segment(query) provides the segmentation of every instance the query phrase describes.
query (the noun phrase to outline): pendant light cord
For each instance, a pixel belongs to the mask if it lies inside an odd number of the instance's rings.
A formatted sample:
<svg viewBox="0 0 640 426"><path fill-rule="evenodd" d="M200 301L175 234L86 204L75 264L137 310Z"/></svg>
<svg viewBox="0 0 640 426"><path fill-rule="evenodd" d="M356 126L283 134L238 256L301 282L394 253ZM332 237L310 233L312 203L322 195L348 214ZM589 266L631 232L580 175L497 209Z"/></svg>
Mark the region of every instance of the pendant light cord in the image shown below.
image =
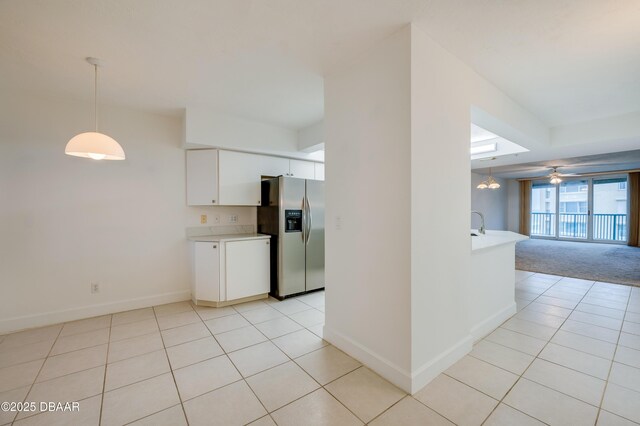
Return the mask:
<svg viewBox="0 0 640 426"><path fill-rule="evenodd" d="M95 128L95 132L98 132L98 105L97 101L98 83L98 68L97 64L94 64L95 75L94 82L94 106Z"/></svg>

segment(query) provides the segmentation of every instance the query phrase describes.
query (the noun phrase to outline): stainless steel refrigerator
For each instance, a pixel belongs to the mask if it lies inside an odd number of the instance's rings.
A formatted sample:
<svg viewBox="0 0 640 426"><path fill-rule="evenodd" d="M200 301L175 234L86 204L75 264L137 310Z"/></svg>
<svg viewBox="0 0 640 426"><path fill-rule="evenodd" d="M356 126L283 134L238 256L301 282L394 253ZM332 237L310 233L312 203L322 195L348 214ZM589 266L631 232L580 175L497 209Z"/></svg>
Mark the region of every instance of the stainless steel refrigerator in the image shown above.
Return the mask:
<svg viewBox="0 0 640 426"><path fill-rule="evenodd" d="M262 181L262 206L258 207L258 232L272 236L271 253L271 294L279 299L324 287L324 182L280 176Z"/></svg>

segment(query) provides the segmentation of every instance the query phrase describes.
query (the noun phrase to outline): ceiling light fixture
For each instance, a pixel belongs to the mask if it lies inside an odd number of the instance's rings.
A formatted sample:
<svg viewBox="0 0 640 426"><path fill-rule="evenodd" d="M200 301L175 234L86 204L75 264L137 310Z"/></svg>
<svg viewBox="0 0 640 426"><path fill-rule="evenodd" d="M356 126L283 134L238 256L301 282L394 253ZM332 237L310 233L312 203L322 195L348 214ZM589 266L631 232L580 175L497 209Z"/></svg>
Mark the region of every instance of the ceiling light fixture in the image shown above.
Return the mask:
<svg viewBox="0 0 640 426"><path fill-rule="evenodd" d="M556 185L562 182L562 180L560 177L560 173L558 172L556 167L554 167L553 170L553 172L549 174L550 179L550 183Z"/></svg>
<svg viewBox="0 0 640 426"><path fill-rule="evenodd" d="M125 160L125 155L124 150L117 141L106 135L98 132L98 104L97 100L98 90L98 67L100 63L97 58L88 57L85 61L94 66L95 75L94 82L94 108L95 132L87 132L81 133L73 137L67 144L65 148L65 154L72 156L82 157L97 160Z"/></svg>
<svg viewBox="0 0 640 426"><path fill-rule="evenodd" d="M477 189L498 189L500 188L500 184L493 178L492 174L492 170L490 167L490 173L488 179L484 181L477 185Z"/></svg>
<svg viewBox="0 0 640 426"><path fill-rule="evenodd" d="M497 143L493 143L480 145L472 145L470 148L470 154L473 155L482 154L491 152L495 152L497 149Z"/></svg>

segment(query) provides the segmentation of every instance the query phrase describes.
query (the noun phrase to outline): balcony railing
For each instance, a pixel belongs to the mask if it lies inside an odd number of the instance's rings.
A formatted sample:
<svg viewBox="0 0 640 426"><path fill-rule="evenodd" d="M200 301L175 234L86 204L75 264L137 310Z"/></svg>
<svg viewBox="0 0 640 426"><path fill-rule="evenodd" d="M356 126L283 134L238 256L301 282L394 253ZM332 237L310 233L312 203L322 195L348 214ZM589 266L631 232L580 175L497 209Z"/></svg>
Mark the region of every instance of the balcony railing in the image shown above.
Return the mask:
<svg viewBox="0 0 640 426"><path fill-rule="evenodd" d="M627 229L627 214L593 214L593 240L620 241L626 241ZM565 238L586 239L588 236L588 215L584 213L559 213L559 238ZM531 235L538 236L555 236L555 227L556 213L549 213L533 212L531 215Z"/></svg>
<svg viewBox="0 0 640 426"><path fill-rule="evenodd" d="M593 239L599 240L627 241L627 214L593 214Z"/></svg>

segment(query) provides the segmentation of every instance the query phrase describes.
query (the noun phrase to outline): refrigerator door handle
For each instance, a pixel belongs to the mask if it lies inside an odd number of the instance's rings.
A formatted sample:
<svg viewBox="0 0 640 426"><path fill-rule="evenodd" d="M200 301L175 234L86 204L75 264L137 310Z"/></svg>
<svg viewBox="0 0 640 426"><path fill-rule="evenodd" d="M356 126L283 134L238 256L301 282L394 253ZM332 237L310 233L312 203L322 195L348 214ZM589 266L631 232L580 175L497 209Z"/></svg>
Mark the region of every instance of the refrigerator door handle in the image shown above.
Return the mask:
<svg viewBox="0 0 640 426"><path fill-rule="evenodd" d="M307 218L306 241L305 245L306 243L307 245L309 241L312 228L312 223L313 219L312 215L311 208L308 198L309 197L305 197L306 202Z"/></svg>
<svg viewBox="0 0 640 426"><path fill-rule="evenodd" d="M302 200L302 221L301 234L301 238L303 243L306 244L306 223L308 219L307 220L306 201L306 195L305 195Z"/></svg>

